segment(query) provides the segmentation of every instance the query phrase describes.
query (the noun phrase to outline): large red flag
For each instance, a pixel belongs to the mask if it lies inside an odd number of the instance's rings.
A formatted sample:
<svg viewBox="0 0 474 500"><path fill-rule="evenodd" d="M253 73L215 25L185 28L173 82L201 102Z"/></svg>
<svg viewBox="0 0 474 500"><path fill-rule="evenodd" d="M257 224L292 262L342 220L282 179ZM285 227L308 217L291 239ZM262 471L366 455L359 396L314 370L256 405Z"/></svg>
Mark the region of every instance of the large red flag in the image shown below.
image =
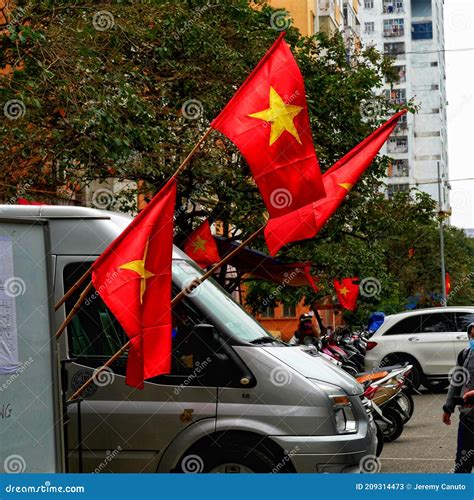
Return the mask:
<svg viewBox="0 0 474 500"><path fill-rule="evenodd" d="M190 234L185 243L184 247L185 253L203 268L210 266L220 261L220 258L217 245L211 232L209 221L206 219L199 227Z"/></svg>
<svg viewBox="0 0 474 500"><path fill-rule="evenodd" d="M359 295L359 286L353 282L359 280L357 278L345 278L340 282L335 279L333 283L338 298L340 303L342 307L351 311L355 311L357 299Z"/></svg>
<svg viewBox="0 0 474 500"><path fill-rule="evenodd" d="M144 380L171 371L171 270L173 239L173 219L176 195L176 180L171 179L147 206L109 246L93 264L92 280L95 288L124 329L131 341L128 357L126 380L127 384L142 389Z"/></svg>
<svg viewBox="0 0 474 500"><path fill-rule="evenodd" d="M288 243L314 237L338 208L349 192L364 172L370 165L380 149L393 131L399 119L407 110L403 110L396 114L330 168L323 177L326 193L326 197L281 217L270 219L265 227L265 237L271 256L275 255L281 247Z"/></svg>
<svg viewBox="0 0 474 500"><path fill-rule="evenodd" d="M323 197L325 193L311 133L303 78L289 47L285 42L282 34L277 40L219 115L211 124L213 128L220 131L236 144L248 163L271 217L278 217L295 210Z"/></svg>

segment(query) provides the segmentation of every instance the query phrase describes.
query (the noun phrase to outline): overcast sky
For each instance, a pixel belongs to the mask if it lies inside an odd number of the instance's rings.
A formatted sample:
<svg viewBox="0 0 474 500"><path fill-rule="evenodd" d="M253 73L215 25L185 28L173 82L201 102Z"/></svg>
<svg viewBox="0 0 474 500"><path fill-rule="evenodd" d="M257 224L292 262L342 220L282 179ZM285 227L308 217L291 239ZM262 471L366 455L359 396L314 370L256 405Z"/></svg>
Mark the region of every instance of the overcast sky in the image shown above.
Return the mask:
<svg viewBox="0 0 474 500"><path fill-rule="evenodd" d="M474 49L474 0L445 0L445 33L446 45L448 118L449 172L452 189L450 194L451 204L453 211L451 223L457 226L467 228L474 228L474 180L454 181L458 179L474 178L474 105L473 96L474 50L464 51L456 51L460 49Z"/></svg>

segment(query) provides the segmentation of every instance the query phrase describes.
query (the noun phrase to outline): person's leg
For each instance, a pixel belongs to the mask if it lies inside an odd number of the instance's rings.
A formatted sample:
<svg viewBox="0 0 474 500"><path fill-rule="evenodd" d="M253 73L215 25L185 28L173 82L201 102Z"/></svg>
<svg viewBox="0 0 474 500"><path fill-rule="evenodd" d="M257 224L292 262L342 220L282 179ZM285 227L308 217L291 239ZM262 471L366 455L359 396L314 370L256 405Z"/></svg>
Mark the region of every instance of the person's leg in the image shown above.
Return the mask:
<svg viewBox="0 0 474 500"><path fill-rule="evenodd" d="M454 471L456 473L471 473L474 465L474 417L467 415L461 415L460 418L458 431L457 450Z"/></svg>

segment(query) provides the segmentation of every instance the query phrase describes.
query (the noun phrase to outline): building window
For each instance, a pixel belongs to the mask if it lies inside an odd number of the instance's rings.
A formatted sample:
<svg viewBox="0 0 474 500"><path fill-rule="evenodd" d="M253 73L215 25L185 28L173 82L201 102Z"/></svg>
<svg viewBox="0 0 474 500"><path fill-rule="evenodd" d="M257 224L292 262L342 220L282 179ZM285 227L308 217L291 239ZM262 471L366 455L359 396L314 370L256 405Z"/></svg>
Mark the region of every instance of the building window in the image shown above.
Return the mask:
<svg viewBox="0 0 474 500"><path fill-rule="evenodd" d="M365 22L365 27L364 32L367 34L373 34L375 30L375 23L373 22Z"/></svg>
<svg viewBox="0 0 474 500"><path fill-rule="evenodd" d="M392 160L391 163L391 169L389 172L389 177L407 177L409 174L409 167L408 160L406 159L402 159L400 160Z"/></svg>
<svg viewBox="0 0 474 500"><path fill-rule="evenodd" d="M398 137L391 137L388 142L387 147L388 154L389 153L404 153L408 152L408 138L405 136L402 136Z"/></svg>
<svg viewBox="0 0 474 500"><path fill-rule="evenodd" d="M405 43L403 42L395 42L391 43L384 43L384 53L388 56L397 57L397 58L401 57L403 58L404 57L405 49Z"/></svg>
<svg viewBox="0 0 474 500"><path fill-rule="evenodd" d="M374 0L365 0L364 3L365 10L366 9L373 9L374 7Z"/></svg>
<svg viewBox="0 0 474 500"><path fill-rule="evenodd" d="M275 308L272 306L266 306L266 307L262 312L262 317L269 318L274 318L275 316Z"/></svg>
<svg viewBox="0 0 474 500"><path fill-rule="evenodd" d="M405 12L404 8L404 4L403 0L384 0L383 3L383 13L387 14L398 13L403 13Z"/></svg>
<svg viewBox="0 0 474 500"><path fill-rule="evenodd" d="M388 196L392 198L395 193L408 192L409 192L409 184L407 183L399 183L395 184L390 184L388 187Z"/></svg>
<svg viewBox="0 0 474 500"><path fill-rule="evenodd" d="M404 21L403 17L398 19L385 19L383 22L383 33L384 37L398 37L404 35Z"/></svg>
<svg viewBox="0 0 474 500"><path fill-rule="evenodd" d="M404 65L402 66L396 66L396 70L398 71L398 79L399 83L403 83L406 82L406 66Z"/></svg>
<svg viewBox="0 0 474 500"><path fill-rule="evenodd" d="M391 90L386 90L384 91L385 97L391 102L389 103L400 105L406 104L406 89L393 89Z"/></svg>
<svg viewBox="0 0 474 500"><path fill-rule="evenodd" d="M423 23L412 23L412 40L416 40L431 39L433 38L432 26L432 22L427 22Z"/></svg>
<svg viewBox="0 0 474 500"><path fill-rule="evenodd" d="M291 318L296 317L296 307L295 305L283 304L283 317L289 317Z"/></svg>

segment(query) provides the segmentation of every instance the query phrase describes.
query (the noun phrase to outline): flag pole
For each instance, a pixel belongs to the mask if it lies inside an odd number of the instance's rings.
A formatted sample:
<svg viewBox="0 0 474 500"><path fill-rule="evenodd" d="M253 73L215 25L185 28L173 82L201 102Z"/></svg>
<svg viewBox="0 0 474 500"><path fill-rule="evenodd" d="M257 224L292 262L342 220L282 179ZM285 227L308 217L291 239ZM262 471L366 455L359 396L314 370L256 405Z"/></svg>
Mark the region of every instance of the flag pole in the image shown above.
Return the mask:
<svg viewBox="0 0 474 500"><path fill-rule="evenodd" d="M246 247L251 242L259 236L263 231L266 225L263 225L233 250L226 255L223 259L200 277L195 279L189 286L182 290L172 299L171 304L172 307L179 303L184 297L190 293L197 287L212 276L216 270L228 263L230 259ZM131 346L131 341L129 340L102 366L95 370L94 374L80 386L68 400L68 402L75 400L89 387L97 376L106 369L123 354Z"/></svg>
<svg viewBox="0 0 474 500"><path fill-rule="evenodd" d="M212 131L212 127L209 127L198 141L193 148L174 173L170 179L173 179L179 176L187 166L193 157ZM79 309L83 301L93 286L91 282L81 295L71 311L68 315L55 334L56 340L60 337L66 327L72 319ZM92 272L92 265L74 284L60 300L54 306L56 311L76 292L89 276Z"/></svg>

